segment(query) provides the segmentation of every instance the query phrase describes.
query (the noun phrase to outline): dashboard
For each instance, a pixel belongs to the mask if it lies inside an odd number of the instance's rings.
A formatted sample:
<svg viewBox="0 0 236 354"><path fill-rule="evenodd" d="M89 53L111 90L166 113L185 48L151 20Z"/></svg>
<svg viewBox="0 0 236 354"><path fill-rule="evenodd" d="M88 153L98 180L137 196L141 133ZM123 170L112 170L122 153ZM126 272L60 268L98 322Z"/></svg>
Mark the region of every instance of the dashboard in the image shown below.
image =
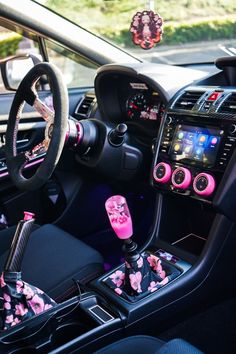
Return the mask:
<svg viewBox="0 0 236 354"><path fill-rule="evenodd" d="M95 91L102 120L117 124L126 122L129 132L141 143L145 141L148 145L153 147L152 154L152 162L150 182L153 188L164 193L177 194L208 203L217 203L225 178L227 169L234 154L236 143L236 88L230 86L225 72L216 68L212 73L188 68L172 67L165 65L158 65L154 66L142 64L134 66L113 64L105 66L99 69L95 82ZM141 141L140 137L146 138Z"/></svg>
<svg viewBox="0 0 236 354"><path fill-rule="evenodd" d="M204 70L158 64L140 63L138 64L109 64L100 68L95 79L95 92L89 91L77 106L72 114L74 121L74 132L81 133L79 140L70 148L74 149L76 161L85 166L94 169L107 177L121 181L136 181L140 178L160 192L190 198L212 204L220 205L222 200L230 199L229 194L232 189L230 185L234 183L230 166L234 160L236 140L236 87L232 86L223 70L216 69L210 73ZM124 122L127 128L123 137L113 137L117 133L116 128ZM0 169L0 178L5 178L7 171L3 160L3 165ZM19 138L22 145L31 139L23 135Z"/></svg>

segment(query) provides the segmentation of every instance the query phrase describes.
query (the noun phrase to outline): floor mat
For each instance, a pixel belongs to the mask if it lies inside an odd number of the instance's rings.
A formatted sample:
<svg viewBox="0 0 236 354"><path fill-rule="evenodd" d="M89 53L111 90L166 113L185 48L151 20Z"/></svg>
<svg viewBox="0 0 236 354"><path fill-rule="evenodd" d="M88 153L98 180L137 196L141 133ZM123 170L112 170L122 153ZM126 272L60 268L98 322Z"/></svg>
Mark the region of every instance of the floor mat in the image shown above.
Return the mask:
<svg viewBox="0 0 236 354"><path fill-rule="evenodd" d="M158 336L163 340L167 340L178 337L184 339L204 352L208 354L232 354L236 353L236 299L234 298L226 301L216 306L214 306L203 312L179 324Z"/></svg>

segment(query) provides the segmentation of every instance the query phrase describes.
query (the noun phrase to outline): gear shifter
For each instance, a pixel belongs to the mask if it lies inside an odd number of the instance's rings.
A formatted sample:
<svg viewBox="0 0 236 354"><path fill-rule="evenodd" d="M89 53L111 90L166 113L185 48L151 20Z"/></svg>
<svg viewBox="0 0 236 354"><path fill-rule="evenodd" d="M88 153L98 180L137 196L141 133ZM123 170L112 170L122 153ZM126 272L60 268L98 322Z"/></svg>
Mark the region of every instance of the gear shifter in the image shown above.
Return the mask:
<svg viewBox="0 0 236 354"><path fill-rule="evenodd" d="M106 201L105 206L111 225L118 238L124 241L123 250L125 254L125 264L120 266L118 270L117 270L105 279L105 283L119 295L133 302L157 290L179 275L181 272L172 266L163 267L161 259L155 255L148 252L143 252L141 255L137 250L137 244L132 239L133 231L132 220L126 200L123 196L116 195L111 197Z"/></svg>
<svg viewBox="0 0 236 354"><path fill-rule="evenodd" d="M133 241L131 237L133 234L133 230L132 221L128 206L125 197L118 195L116 195L111 197L106 201L105 206L111 225L114 231L119 239L124 240L123 250L125 254L125 260L128 262L132 262L136 261L140 258L140 254L136 250L138 245Z"/></svg>

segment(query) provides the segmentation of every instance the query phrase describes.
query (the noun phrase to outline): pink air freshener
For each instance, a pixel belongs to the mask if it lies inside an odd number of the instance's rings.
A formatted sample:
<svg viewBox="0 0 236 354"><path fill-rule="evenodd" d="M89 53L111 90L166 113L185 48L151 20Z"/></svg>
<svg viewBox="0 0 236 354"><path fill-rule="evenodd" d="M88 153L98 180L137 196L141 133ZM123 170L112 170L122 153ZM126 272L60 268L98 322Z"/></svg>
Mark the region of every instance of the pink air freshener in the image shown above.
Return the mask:
<svg viewBox="0 0 236 354"><path fill-rule="evenodd" d="M132 34L132 39L134 44L139 45L144 49L151 49L154 45L156 43L160 42L163 32L162 28L163 22L162 18L156 13L150 10L151 11L146 11L138 12L134 15L131 24L130 31Z"/></svg>

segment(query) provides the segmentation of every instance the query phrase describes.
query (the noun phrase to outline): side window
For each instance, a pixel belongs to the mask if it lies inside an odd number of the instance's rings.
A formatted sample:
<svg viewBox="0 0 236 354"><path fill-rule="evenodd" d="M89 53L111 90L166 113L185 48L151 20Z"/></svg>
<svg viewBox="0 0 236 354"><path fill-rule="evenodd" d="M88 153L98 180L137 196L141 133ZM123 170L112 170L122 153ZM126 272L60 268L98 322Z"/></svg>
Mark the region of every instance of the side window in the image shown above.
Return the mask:
<svg viewBox="0 0 236 354"><path fill-rule="evenodd" d="M0 25L0 61L5 58L9 56L24 54L33 53L31 54L39 55L39 51L37 42L21 34L20 30L17 32L10 30L4 26L1 22ZM2 77L0 73L0 94L5 93L7 92L2 81ZM21 70L19 66L19 74Z"/></svg>
<svg viewBox="0 0 236 354"><path fill-rule="evenodd" d="M62 72L66 82L68 88L83 87L90 87L94 85L94 79L98 65L79 55L74 53L73 52L50 41L45 40L49 61L57 65Z"/></svg>

